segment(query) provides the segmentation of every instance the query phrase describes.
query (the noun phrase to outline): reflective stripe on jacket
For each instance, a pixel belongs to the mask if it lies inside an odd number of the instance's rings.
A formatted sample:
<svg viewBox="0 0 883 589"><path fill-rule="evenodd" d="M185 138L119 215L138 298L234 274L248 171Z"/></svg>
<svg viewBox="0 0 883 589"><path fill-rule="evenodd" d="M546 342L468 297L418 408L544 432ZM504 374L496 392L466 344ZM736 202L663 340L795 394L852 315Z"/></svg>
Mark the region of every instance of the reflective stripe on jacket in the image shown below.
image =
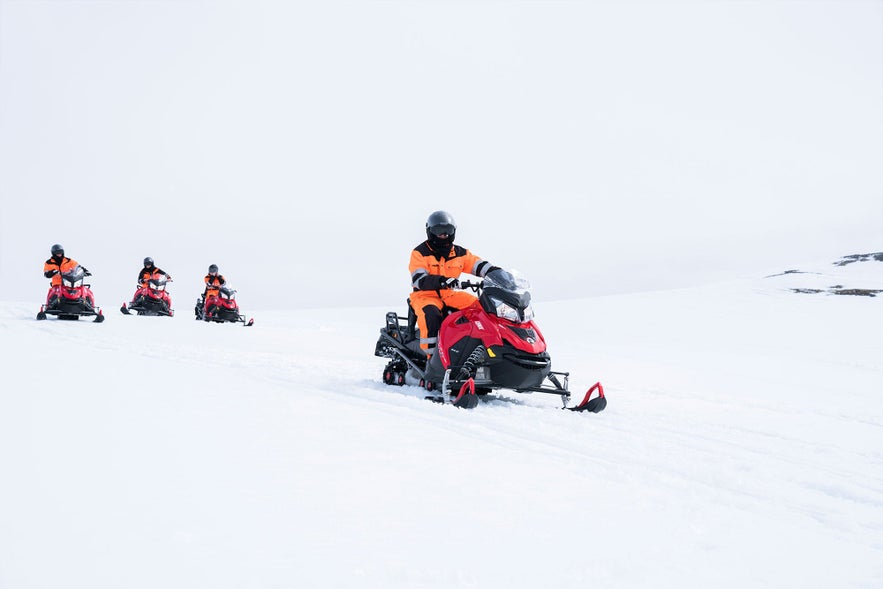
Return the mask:
<svg viewBox="0 0 883 589"><path fill-rule="evenodd" d="M491 267L490 263L481 259L462 246L453 245L447 256L440 256L431 249L427 242L423 242L412 250L409 267L414 290L436 290L436 288L421 286L425 276L442 276L448 278L458 278L463 273L468 273L482 278Z"/></svg>

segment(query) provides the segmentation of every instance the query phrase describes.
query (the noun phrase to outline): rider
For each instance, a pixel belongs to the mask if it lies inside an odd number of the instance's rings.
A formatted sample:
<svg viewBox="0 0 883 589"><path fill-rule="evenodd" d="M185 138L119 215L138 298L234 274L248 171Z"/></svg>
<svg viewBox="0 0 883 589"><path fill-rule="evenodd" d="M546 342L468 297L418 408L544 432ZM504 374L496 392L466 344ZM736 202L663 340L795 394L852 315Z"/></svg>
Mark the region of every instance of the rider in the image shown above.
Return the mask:
<svg viewBox="0 0 883 589"><path fill-rule="evenodd" d="M146 287L149 280L155 273L166 276L167 280L171 281L172 277L165 271L155 266L153 259L150 257L146 257L143 261L144 266L138 276L138 284L142 287Z"/></svg>
<svg viewBox="0 0 883 589"><path fill-rule="evenodd" d="M470 293L456 289L459 285L459 276L464 272L481 278L497 267L473 254L467 249L454 243L456 224L452 216L446 211L434 211L428 218L426 225L427 240L415 247L411 254L409 267L413 290L410 296L410 303L416 315L421 337L420 346L430 358L437 343L438 333L443 317L443 309L464 309L478 299Z"/></svg>
<svg viewBox="0 0 883 589"><path fill-rule="evenodd" d="M208 269L208 273L204 278L206 285L203 295L202 295L204 299L209 296L215 296L218 294L220 287L226 283L224 276L219 274L219 267L215 264L211 264Z"/></svg>
<svg viewBox="0 0 883 589"><path fill-rule="evenodd" d="M204 278L206 286L202 295L201 305L207 315L211 315L213 311L212 299L218 295L221 287L226 283L224 276L219 274L219 267L215 264L211 264L208 269L208 273Z"/></svg>
<svg viewBox="0 0 883 589"><path fill-rule="evenodd" d="M51 286L61 286L61 274L69 271L78 265L78 262L70 258L65 257L63 245L55 244L51 248L51 257L44 263L44 276L51 279ZM84 267L85 272L89 273Z"/></svg>

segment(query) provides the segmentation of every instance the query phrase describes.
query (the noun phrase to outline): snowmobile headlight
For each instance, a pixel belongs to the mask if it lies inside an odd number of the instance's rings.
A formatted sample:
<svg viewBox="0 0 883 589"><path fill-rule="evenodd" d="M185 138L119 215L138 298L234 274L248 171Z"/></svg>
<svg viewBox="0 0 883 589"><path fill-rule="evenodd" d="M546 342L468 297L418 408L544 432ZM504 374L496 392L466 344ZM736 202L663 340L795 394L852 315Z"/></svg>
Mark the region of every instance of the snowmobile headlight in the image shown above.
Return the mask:
<svg viewBox="0 0 883 589"><path fill-rule="evenodd" d="M525 323L533 319L534 315L532 306L528 305L521 312L516 308L509 304L492 297L491 300L495 307L496 315L504 319L517 323Z"/></svg>
<svg viewBox="0 0 883 589"><path fill-rule="evenodd" d="M495 308L495 312L498 317L514 322L520 322L520 317L518 311L510 305L495 298L492 298Z"/></svg>
<svg viewBox="0 0 883 589"><path fill-rule="evenodd" d="M74 280L66 281L69 287L72 288L78 288L82 286L84 281L81 277L80 279L76 280Z"/></svg>
<svg viewBox="0 0 883 589"><path fill-rule="evenodd" d="M154 286L154 290L161 292L165 290L166 286L166 284L157 284L155 285Z"/></svg>
<svg viewBox="0 0 883 589"><path fill-rule="evenodd" d="M523 314L522 322L526 323L527 322L532 320L534 316L534 312L532 306L528 305L523 311L522 316Z"/></svg>

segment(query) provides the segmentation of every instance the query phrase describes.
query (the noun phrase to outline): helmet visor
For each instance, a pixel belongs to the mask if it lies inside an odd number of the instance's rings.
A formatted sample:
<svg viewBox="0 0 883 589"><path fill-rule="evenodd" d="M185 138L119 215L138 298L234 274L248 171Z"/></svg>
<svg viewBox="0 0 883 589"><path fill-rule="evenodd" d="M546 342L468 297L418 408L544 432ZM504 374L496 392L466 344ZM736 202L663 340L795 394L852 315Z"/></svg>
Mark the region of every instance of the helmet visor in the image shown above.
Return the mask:
<svg viewBox="0 0 883 589"><path fill-rule="evenodd" d="M453 235L456 229L454 225L450 224L440 224L438 225L434 225L429 228L430 233L437 237L444 235L448 236Z"/></svg>

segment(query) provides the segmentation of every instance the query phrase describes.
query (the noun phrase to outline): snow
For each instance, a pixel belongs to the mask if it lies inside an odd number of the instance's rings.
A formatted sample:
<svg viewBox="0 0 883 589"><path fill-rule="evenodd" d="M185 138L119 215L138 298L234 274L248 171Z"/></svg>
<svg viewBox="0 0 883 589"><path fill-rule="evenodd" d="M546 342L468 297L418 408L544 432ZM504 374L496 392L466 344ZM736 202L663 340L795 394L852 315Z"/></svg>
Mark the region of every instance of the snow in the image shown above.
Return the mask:
<svg viewBox="0 0 883 589"><path fill-rule="evenodd" d="M786 280L819 275L817 286L827 286L829 270L865 288L883 288L883 263L871 261L844 266L818 265L818 273L726 281L692 288L535 303L538 323L549 342L555 368L569 371L575 398L600 378L611 403L597 416L561 411L557 396L506 394L469 412L424 401L419 389L387 387L379 379L385 361L372 352L387 307L253 311L254 328L193 322L187 297L171 293L179 313L173 318L123 317L101 291L94 294L108 315L105 323L34 321L35 304L0 302L4 383L0 404L0 588L109 587L627 587L876 587L883 584L883 349L880 298L794 293Z"/></svg>
<svg viewBox="0 0 883 589"><path fill-rule="evenodd" d="M883 5L879 2L574 2L277 0L0 2L0 589L412 587L765 587L876 588L883 586L883 360L880 298L830 294L839 289L883 290L879 260L833 266L839 256L881 251L883 210ZM458 221L458 244L533 281L536 312L557 369L569 371L574 398L600 379L611 403L599 416L561 411L556 396L512 394L467 412L426 402L418 389L385 387L374 345L386 311L401 311L409 285L407 258L430 211L448 209ZM33 320L46 289L41 266L55 242L91 270L96 299L108 316L103 324ZM209 263L219 264L255 327L199 324L188 315ZM180 315L172 318L125 317L118 312L146 255L176 278L169 289Z"/></svg>

